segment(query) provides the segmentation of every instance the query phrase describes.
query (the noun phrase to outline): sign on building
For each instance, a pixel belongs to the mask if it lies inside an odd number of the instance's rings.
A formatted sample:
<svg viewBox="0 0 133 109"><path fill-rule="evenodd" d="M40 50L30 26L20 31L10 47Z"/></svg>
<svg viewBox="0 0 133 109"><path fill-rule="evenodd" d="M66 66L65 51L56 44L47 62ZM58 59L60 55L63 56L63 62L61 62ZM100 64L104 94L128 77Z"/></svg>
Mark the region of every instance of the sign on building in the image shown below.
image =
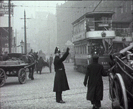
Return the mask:
<svg viewBox="0 0 133 109"><path fill-rule="evenodd" d="M0 3L0 15L2 15L9 14L9 10L8 3ZM13 4L12 2L10 9L10 14L13 15Z"/></svg>

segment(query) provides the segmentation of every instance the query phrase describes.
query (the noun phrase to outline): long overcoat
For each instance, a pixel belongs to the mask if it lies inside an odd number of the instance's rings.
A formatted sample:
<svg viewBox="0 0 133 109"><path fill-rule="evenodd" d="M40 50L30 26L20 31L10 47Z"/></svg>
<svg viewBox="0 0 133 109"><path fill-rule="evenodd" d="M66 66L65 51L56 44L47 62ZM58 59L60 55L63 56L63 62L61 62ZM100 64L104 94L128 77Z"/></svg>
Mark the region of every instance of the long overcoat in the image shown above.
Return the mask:
<svg viewBox="0 0 133 109"><path fill-rule="evenodd" d="M84 81L84 84L87 84L88 82L87 89L87 97L86 95L87 100L93 101L98 100L102 100L103 98L103 83L102 76L105 76L105 74L103 66L97 62L93 62L89 65L88 65Z"/></svg>
<svg viewBox="0 0 133 109"><path fill-rule="evenodd" d="M60 58L59 56L55 56L54 61L55 76L54 83L53 91L55 92L59 92L69 90L69 87L66 74L65 69L63 62L67 57L69 53L69 52L66 51L62 57Z"/></svg>
<svg viewBox="0 0 133 109"><path fill-rule="evenodd" d="M36 65L36 70L38 71L42 71L42 69L44 65L44 61L42 57L40 57Z"/></svg>

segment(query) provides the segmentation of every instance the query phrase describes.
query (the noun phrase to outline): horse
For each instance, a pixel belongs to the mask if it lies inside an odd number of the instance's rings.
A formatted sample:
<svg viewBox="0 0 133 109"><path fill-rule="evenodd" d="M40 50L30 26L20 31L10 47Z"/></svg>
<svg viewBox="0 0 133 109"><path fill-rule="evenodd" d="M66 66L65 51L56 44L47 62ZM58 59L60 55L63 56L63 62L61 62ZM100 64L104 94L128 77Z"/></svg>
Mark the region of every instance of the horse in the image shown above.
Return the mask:
<svg viewBox="0 0 133 109"><path fill-rule="evenodd" d="M29 76L28 77L32 80L34 80L34 72L36 65L36 64L38 57L38 52L32 52L34 53L30 53L26 55L23 55L22 60L26 63L27 63L29 64L25 67L28 68L29 72Z"/></svg>

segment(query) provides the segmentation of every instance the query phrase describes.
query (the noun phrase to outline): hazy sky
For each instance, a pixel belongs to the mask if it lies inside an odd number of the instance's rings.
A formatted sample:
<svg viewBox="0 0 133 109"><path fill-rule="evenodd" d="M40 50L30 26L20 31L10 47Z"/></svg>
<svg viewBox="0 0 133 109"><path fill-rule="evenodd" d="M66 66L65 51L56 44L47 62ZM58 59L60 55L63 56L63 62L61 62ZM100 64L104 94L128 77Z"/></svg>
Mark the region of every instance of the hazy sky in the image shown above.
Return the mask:
<svg viewBox="0 0 133 109"><path fill-rule="evenodd" d="M60 4L59 5L65 2L63 1L12 1L13 4L17 6L14 7L14 22L15 20L14 25L15 28L19 28L20 25L17 24L20 23L20 18L23 18L24 16L24 9L26 12L26 17L28 18L29 16L29 19L32 15L34 17L36 11L44 11L49 12L55 14L56 12L56 4Z"/></svg>
<svg viewBox="0 0 133 109"><path fill-rule="evenodd" d="M16 28L18 33L17 36L17 45L19 45L21 40L24 38L24 32L23 32L24 30L22 29L24 25L24 20L23 20L19 18L24 18L24 9L26 12L26 18L30 18L35 16L35 12L42 11L51 13L56 14L56 4L60 5L61 4L65 2L66 1L18 1L14 0L14 1L12 0L11 3L12 3L16 6L14 7L13 24L13 28L15 32ZM27 32L27 42L28 44L30 39L30 41L31 47L35 46L35 43L31 41L37 40L32 38L34 37L32 37L30 38L28 34L31 34ZM28 22L28 21L29 20L25 21ZM29 28L28 26L27 28Z"/></svg>

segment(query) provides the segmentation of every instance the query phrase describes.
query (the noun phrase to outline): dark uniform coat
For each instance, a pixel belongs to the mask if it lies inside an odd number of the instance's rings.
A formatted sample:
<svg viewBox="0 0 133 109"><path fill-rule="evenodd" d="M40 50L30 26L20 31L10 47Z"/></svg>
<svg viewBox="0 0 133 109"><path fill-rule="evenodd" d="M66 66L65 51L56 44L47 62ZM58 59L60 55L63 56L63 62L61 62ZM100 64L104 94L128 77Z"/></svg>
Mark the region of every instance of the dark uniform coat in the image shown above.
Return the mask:
<svg viewBox="0 0 133 109"><path fill-rule="evenodd" d="M103 66L100 64L97 63L99 62L95 62L91 63L89 66L88 64L87 70L84 81L85 86L86 85L88 81L87 99L88 100L93 101L98 100L102 100L103 98L103 84L102 75L104 76L105 74Z"/></svg>
<svg viewBox="0 0 133 109"><path fill-rule="evenodd" d="M54 61L55 76L54 82L54 86L53 91L55 92L59 92L67 90L69 90L69 87L66 75L64 66L63 62L67 57L69 53L67 50L61 58L59 56L55 56Z"/></svg>

